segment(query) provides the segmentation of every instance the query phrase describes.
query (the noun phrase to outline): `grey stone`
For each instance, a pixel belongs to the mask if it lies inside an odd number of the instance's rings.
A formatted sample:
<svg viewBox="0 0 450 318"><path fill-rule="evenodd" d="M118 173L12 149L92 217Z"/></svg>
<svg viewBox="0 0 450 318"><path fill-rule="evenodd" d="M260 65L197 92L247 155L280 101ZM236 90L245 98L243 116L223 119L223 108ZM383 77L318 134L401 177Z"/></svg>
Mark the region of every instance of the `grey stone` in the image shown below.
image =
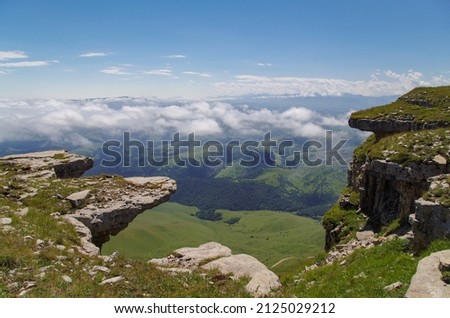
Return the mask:
<svg viewBox="0 0 450 318"><path fill-rule="evenodd" d="M394 283L384 287L384 290L388 291L389 292L390 292L397 289L401 288L404 285L400 282L396 282Z"/></svg>
<svg viewBox="0 0 450 318"><path fill-rule="evenodd" d="M100 284L101 285L112 284L117 283L123 280L124 278L121 276L117 276L115 277L103 280Z"/></svg>
<svg viewBox="0 0 450 318"><path fill-rule="evenodd" d="M12 219L10 218L4 217L6 218L1 218L0 221L0 225L8 225L12 224Z"/></svg>
<svg viewBox="0 0 450 318"><path fill-rule="evenodd" d="M259 297L268 295L273 289L278 289L281 285L278 276L271 271L267 269L267 267L252 256L244 254L240 254L238 255L232 255L227 257L223 257L203 265L202 268L210 270L216 269L225 274L232 274L235 278L249 277L250 281L246 286L246 291L255 296Z"/></svg>
<svg viewBox="0 0 450 318"><path fill-rule="evenodd" d="M72 278L66 275L63 275L62 278L64 282L69 284L72 283L73 279L72 281Z"/></svg>
<svg viewBox="0 0 450 318"><path fill-rule="evenodd" d="M67 197L73 208L77 208L77 209L85 205L86 203L87 198L89 197L90 191L91 190L85 190L83 191L82 191L74 193Z"/></svg>
<svg viewBox="0 0 450 318"><path fill-rule="evenodd" d="M419 261L416 272L412 278L408 289L405 296L409 298L450 298L450 287L442 281L442 274L439 269L440 259L446 259L450 258L450 250L445 250L440 252L432 253L430 256L426 257Z"/></svg>
<svg viewBox="0 0 450 318"><path fill-rule="evenodd" d="M111 270L107 267L103 266L94 266L92 269L92 271L96 272L100 272L109 273L110 271Z"/></svg>
<svg viewBox="0 0 450 318"><path fill-rule="evenodd" d="M35 243L35 244L37 248L41 248L45 247L45 241L41 239L37 239Z"/></svg>
<svg viewBox="0 0 450 318"><path fill-rule="evenodd" d="M29 208L27 207L20 209L15 213L18 215L23 217L27 215L29 211Z"/></svg>
<svg viewBox="0 0 450 318"><path fill-rule="evenodd" d="M356 232L356 237L358 241L361 241L373 238L375 237L375 233L372 231L358 231L360 232Z"/></svg>
<svg viewBox="0 0 450 318"><path fill-rule="evenodd" d="M166 266L181 265L186 268L192 268L197 267L201 263L210 260L222 257L231 256L231 250L227 247L215 242L210 242L194 248L190 247L181 248L174 251L172 255L168 257L159 259L153 259L148 262L158 266Z"/></svg>
<svg viewBox="0 0 450 318"><path fill-rule="evenodd" d="M438 154L434 156L433 161L434 162L440 165L445 165L447 164L447 160L442 156Z"/></svg>

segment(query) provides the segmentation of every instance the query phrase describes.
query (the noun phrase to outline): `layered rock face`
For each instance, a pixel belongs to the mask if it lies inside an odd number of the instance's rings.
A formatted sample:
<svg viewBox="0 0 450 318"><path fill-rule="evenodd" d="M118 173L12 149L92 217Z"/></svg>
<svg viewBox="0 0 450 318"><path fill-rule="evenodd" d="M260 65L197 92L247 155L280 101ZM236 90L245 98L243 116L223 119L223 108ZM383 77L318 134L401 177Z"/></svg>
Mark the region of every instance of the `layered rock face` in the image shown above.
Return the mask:
<svg viewBox="0 0 450 318"><path fill-rule="evenodd" d="M376 136L363 147L364 154L354 155L354 162L350 165L348 175L348 187L359 194L359 211L368 217L367 226L376 230L398 218L402 225L411 224L414 235L413 244L417 249L423 248L435 238L450 238L449 209L438 200L425 200L420 197L436 188L435 180L450 172L450 130L441 127L450 127L450 87L440 87L436 88L418 88L401 97L395 103L353 113L349 121L349 126L360 130L373 132ZM327 236L331 240L339 229L327 229Z"/></svg>
<svg viewBox="0 0 450 318"><path fill-rule="evenodd" d="M37 176L64 178L77 178L82 176L84 172L92 168L94 161L90 158L71 154L63 150L58 150L54 151L47 151L23 154L7 156L0 158L1 161L25 168L20 175L21 178L39 177Z"/></svg>
<svg viewBox="0 0 450 318"><path fill-rule="evenodd" d="M369 222L376 227L382 225L386 225L398 218L403 222L407 222L409 216L415 208L415 201L429 189L429 178L438 175L449 172L449 167L445 164L437 164L437 163L406 166L384 160L371 160L362 164L353 164L350 169L349 174L350 178L349 186L354 190L360 193L360 207L362 212L369 216Z"/></svg>

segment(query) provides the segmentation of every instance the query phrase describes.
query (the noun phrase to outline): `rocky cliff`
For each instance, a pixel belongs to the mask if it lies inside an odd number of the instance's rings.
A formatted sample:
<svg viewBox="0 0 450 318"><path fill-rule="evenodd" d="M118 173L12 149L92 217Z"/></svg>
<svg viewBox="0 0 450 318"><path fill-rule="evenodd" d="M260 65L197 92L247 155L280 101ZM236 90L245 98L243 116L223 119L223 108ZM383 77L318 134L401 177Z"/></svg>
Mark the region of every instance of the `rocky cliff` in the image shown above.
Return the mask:
<svg viewBox="0 0 450 318"><path fill-rule="evenodd" d="M341 202L341 214L350 213L361 215L360 229L369 229L378 232L394 222L398 222L398 227L406 231L411 228L413 232L413 244L416 249L421 249L437 238L450 238L450 229L448 225L449 205L445 198L448 183L442 182L437 185L435 180L448 180L444 175L450 173L450 130L446 127L450 126L450 87L440 87L436 88L417 88L401 97L394 103L354 113L349 120L349 126L365 131L370 131L374 133L365 143L355 150L354 157L348 171L348 187L352 194L358 197L358 203L349 209ZM327 249L340 241L344 235L339 235L348 225L336 219L330 221L324 223L327 231ZM438 193L437 197L429 193Z"/></svg>

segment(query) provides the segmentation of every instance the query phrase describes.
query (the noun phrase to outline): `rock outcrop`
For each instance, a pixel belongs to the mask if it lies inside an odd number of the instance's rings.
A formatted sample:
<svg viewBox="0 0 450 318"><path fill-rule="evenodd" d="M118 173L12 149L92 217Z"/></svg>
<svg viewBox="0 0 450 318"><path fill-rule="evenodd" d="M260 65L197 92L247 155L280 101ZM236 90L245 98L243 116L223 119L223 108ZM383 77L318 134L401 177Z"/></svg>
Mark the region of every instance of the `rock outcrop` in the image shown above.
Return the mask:
<svg viewBox="0 0 450 318"><path fill-rule="evenodd" d="M415 209L413 214L411 214L409 219L414 233L414 240L413 242L415 250L420 250L424 248L435 239L450 239L450 208L448 194L450 191L450 175L440 175L436 177L430 178L430 192L426 194L428 199L420 198L415 201ZM437 199L448 200L444 204ZM440 197L434 197L432 193L436 193Z"/></svg>
<svg viewBox="0 0 450 318"><path fill-rule="evenodd" d="M271 271L263 264L253 257L245 254L232 255L229 248L215 242L210 242L195 248L188 247L175 250L171 255L165 258L149 260L149 262L157 266L157 268L163 271L175 273L180 272L189 272L199 268L207 270L218 270L223 274L227 275L229 274L236 278L246 277L250 278L250 282L245 287L247 292L257 297L267 296L274 290L281 286L278 276Z"/></svg>
<svg viewBox="0 0 450 318"><path fill-rule="evenodd" d="M408 290L405 296L408 298L450 298L450 285L446 284L442 279L442 274L439 268L441 259L448 259L450 256L450 250L439 251L441 252L432 253L431 255L420 260L415 274L412 279Z"/></svg>
<svg viewBox="0 0 450 318"><path fill-rule="evenodd" d="M21 168L19 178L26 178L42 176L49 178L53 177L62 178L77 178L82 176L84 172L92 168L94 162L92 158L85 157L69 153L63 150L58 150L54 151L47 151L23 154L13 155L2 157L0 159L1 162L7 162L7 163Z"/></svg>
<svg viewBox="0 0 450 318"><path fill-rule="evenodd" d="M110 235L115 235L127 227L130 222L138 215L146 210L156 206L167 201L176 190L176 184L174 180L166 177L137 177L133 178L124 178L122 183L118 185L113 177L96 183L94 181L89 185L95 187L95 193L91 197L85 198L88 192L76 193L75 198L72 202L79 202L82 197L85 202L83 207L65 216L66 219L73 218L80 222L90 230L92 237L92 241L96 246L101 247L103 243L108 241Z"/></svg>
<svg viewBox="0 0 450 318"><path fill-rule="evenodd" d="M114 176L96 176L87 178L77 179L93 166L93 159L58 150L6 156L0 158L0 164L10 166L15 171L14 178L22 183L16 187L20 187L24 193L19 194L8 186L4 186L2 194L21 204L25 199L38 193L38 189L33 188L32 184L38 184L43 190L57 179L70 179L65 181L65 189L74 189L72 193L65 198L58 193L53 194L61 200L61 207L64 202L70 202L71 209L55 213L54 217L65 220L74 226L81 239L80 249L85 253L91 255L97 255L103 243L107 241L110 235L115 235L125 228L139 214L168 200L176 190L176 185L175 181L166 177L139 177L125 178ZM20 213L26 214L29 208L25 207Z"/></svg>
<svg viewBox="0 0 450 318"><path fill-rule="evenodd" d="M417 88L401 97L391 104L357 112L351 115L348 126L373 133L377 136L368 140L361 148L355 151L354 160L350 165L348 173L348 187L359 196L359 211L368 217L367 224L368 228L377 230L397 219L404 227L411 222L414 235L414 244L417 249L424 248L428 243L437 238L449 238L450 234L447 223L448 208L443 206L438 202L429 202L420 198L433 187L434 178L450 173L450 153L449 130L440 127L450 127L450 108L449 87L440 87L436 88ZM327 229L326 227L328 247L338 242L339 224Z"/></svg>
<svg viewBox="0 0 450 318"><path fill-rule="evenodd" d="M435 163L429 164L414 164L410 166L406 166L393 162L388 162L385 160L371 160L359 165L353 164L349 173L350 179L349 186L360 194L360 205L361 211L369 217L369 223L376 227L382 225L386 225L398 218L405 224L408 220L409 216L415 208L415 201L428 190L430 177L446 173L450 171L448 166Z"/></svg>
<svg viewBox="0 0 450 318"><path fill-rule="evenodd" d="M334 262L352 253L354 249L374 246L392 238L409 239L413 251L417 252L427 247L435 239L450 239L450 129L441 127L450 127L450 87L416 88L391 104L357 112L351 115L349 126L364 131L370 131L374 133L365 143L355 150L354 159L349 168L348 175L348 187L351 194L359 196L359 203L357 207L349 205L349 197L341 199L339 212L333 211L324 224L326 231L326 247L330 250L326 262ZM450 297L449 285L441 280L442 275L439 269L440 259L446 257L441 263L447 263L450 251L441 251L421 260L416 273L411 282L407 297ZM374 232L362 231L356 232L356 240L347 235L348 244L339 244L345 228L349 233L349 225L352 221L353 236L356 227L378 231L391 225L390 231L395 231L379 237ZM368 219L355 226L355 219L362 214ZM393 285L386 286L386 290L397 287ZM353 213L351 218L345 213Z"/></svg>
<svg viewBox="0 0 450 318"><path fill-rule="evenodd" d="M437 121L438 122L416 122L412 120L403 120L363 119L356 119L350 118L348 122L350 127L358 129L362 131L367 131L375 133L378 138L394 133L418 130L431 129L436 129L436 128L449 126L450 123Z"/></svg>

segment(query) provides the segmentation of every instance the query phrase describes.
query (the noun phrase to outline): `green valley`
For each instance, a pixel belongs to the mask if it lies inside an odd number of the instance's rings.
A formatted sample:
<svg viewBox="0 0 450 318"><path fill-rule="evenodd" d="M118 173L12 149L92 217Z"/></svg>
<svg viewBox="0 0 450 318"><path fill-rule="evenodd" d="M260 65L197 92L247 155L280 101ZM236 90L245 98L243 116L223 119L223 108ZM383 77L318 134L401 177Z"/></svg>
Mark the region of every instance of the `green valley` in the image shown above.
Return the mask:
<svg viewBox="0 0 450 318"><path fill-rule="evenodd" d="M271 269L277 273L294 268L308 257L314 255L323 250L324 240L324 231L320 223L312 219L284 212L264 211L239 211L217 210L223 214L222 221L212 222L199 219L194 215L198 208L169 202L147 211L140 215L124 230L104 245L102 249L102 254L110 254L117 249L122 255L133 258L146 259L164 257L175 249L187 246L196 246L211 241L216 241L231 248L234 254L244 253L254 256L270 268L277 263L280 263ZM240 217L240 221L232 225L225 223L228 219Z"/></svg>

